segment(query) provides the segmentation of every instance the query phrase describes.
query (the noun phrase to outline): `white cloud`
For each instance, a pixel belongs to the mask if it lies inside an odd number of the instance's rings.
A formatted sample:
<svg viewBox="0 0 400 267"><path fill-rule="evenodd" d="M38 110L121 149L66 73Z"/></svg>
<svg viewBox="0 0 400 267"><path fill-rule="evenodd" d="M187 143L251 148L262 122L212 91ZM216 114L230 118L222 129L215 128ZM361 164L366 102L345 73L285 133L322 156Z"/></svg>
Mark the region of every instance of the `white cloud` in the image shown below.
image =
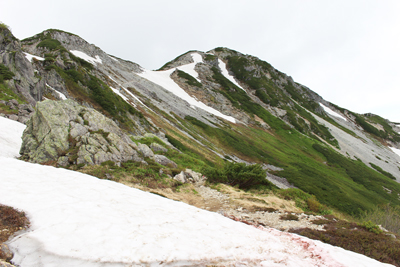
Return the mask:
<svg viewBox="0 0 400 267"><path fill-rule="evenodd" d="M70 0L69 5L47 0L36 2L23 0L3 2L0 12L1 19L12 28L14 34L19 38L28 37L49 28L57 28L77 34L89 42L95 44L108 53L138 63L148 69L156 69L177 56L190 50L206 51L219 46L224 46L261 58L316 92L329 101L359 113L372 112L400 122L400 106L396 107L394 103L400 96L396 79L400 70L400 36L397 29L400 24L400 2L396 0L379 1L345 0L329 1L309 0L267 1L255 0L251 1L227 0L216 1L204 0L181 1L177 0L163 1L159 0L139 1L133 2L118 0L112 2L101 0L94 5L89 1ZM32 19L32 14L46 14ZM15 9L19 11L19 16L14 16Z"/></svg>

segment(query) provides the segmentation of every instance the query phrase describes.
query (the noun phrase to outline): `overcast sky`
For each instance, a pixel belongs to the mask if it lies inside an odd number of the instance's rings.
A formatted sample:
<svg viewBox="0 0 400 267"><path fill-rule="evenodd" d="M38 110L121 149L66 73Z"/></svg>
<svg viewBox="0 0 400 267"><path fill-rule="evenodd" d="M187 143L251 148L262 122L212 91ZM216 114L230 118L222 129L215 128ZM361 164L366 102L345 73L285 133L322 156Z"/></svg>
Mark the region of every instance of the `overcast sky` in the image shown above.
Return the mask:
<svg viewBox="0 0 400 267"><path fill-rule="evenodd" d="M156 69L177 56L191 50L207 51L222 46L255 56L270 63L279 70L291 76L298 82L308 87L319 94L328 101L358 113L372 112L395 122L400 122L400 86L398 81L400 74L400 0L394 0L246 0L145 0L95 0L75 0L65 1L43 0L2 0L0 12L0 21L8 25L16 37L20 39L32 36L50 28L59 29L76 34L112 55L135 62L148 69Z"/></svg>

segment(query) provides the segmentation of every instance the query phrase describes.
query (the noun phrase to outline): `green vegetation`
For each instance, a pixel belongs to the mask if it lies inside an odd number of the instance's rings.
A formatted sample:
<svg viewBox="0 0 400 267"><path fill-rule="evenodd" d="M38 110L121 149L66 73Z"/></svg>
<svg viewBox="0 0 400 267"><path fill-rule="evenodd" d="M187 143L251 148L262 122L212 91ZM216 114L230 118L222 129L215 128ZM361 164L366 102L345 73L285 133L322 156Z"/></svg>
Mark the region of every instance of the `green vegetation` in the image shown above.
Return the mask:
<svg viewBox="0 0 400 267"><path fill-rule="evenodd" d="M9 26L8 26L5 24L1 22L0 23L0 30L9 30Z"/></svg>
<svg viewBox="0 0 400 267"><path fill-rule="evenodd" d="M311 212L319 214L331 214L332 212L328 207L322 204L317 200L315 196L309 194L299 189L295 188L292 188L288 189L282 189L278 191L277 192L278 195L287 200L291 200L295 201L296 206L300 208L305 211Z"/></svg>
<svg viewBox="0 0 400 267"><path fill-rule="evenodd" d="M222 169L219 167L215 168L211 167L207 167L202 170L202 173L208 178L208 182L215 183L223 183L232 186L237 186L242 189L249 189L256 186L258 187L263 186L263 188L272 188L272 183L266 179L266 172L262 169L261 165L247 165L244 163L238 163L226 162Z"/></svg>
<svg viewBox="0 0 400 267"><path fill-rule="evenodd" d="M315 194L319 200L323 200L336 208L349 214L359 214L363 210L367 210L371 209L377 204L381 204L389 202L399 205L400 202L396 194L400 192L400 187L398 183L389 179L385 176L369 168L364 164L357 160L352 160L337 153L331 149L314 143L313 148L324 156L328 163L329 169L341 175L340 179L342 180L341 185L332 179L333 172L328 176L322 174L320 170L308 167L300 163L297 164L303 167L302 173L309 175L313 173L320 173L320 177L324 177L326 179L320 179L319 186L317 187L310 184L299 187ZM331 190L336 193L336 200L331 198L329 199L323 191ZM354 190L362 199L355 199L353 193L344 193L350 189ZM396 193L388 194L383 188L392 188Z"/></svg>
<svg viewBox="0 0 400 267"><path fill-rule="evenodd" d="M385 171L380 167L372 163L369 163L373 168L387 177L393 180L397 180L396 179L391 173Z"/></svg>
<svg viewBox="0 0 400 267"><path fill-rule="evenodd" d="M323 205L329 206L328 210L332 208L341 212L357 216L366 210L371 210L377 204L393 203L395 206L400 204L396 194L400 194L400 185L394 181L368 167L358 160L352 160L341 155L317 141L307 137L295 131L290 132L282 128L271 132L260 129L237 125L229 127L217 128L211 126L192 117L187 116L181 123L193 136L199 135L206 139L213 145L224 150L226 154L234 155L251 162L262 162L278 166L285 169L274 174L287 179L291 183L303 191L313 195ZM303 207L310 205L319 208L318 204L313 203L310 199L308 204L304 201ZM393 194L388 194L382 187L393 189Z"/></svg>
<svg viewBox="0 0 400 267"><path fill-rule="evenodd" d="M383 127L386 134L387 135L383 134L383 136L387 136L388 139L393 141L396 142L400 142L400 134L393 130L393 129L389 124L387 120L377 115L369 114L368 113L368 118L371 122L379 124Z"/></svg>
<svg viewBox="0 0 400 267"><path fill-rule="evenodd" d="M166 144L159 138L155 136L146 136L139 139L134 139L136 138L131 137L132 141L137 142L135 143L140 143L145 144L149 146L153 143L156 143L162 145L164 147L166 147Z"/></svg>
<svg viewBox="0 0 400 267"><path fill-rule="evenodd" d="M31 37L26 38L21 41L25 43L26 43L39 40L49 39L51 38L51 34L56 33L65 33L72 36L76 36L79 37L76 35L71 33L56 29L50 29L43 31L43 32Z"/></svg>
<svg viewBox="0 0 400 267"><path fill-rule="evenodd" d="M49 38L40 42L37 46L37 47L41 47L49 49L50 51L55 50L61 46L61 43L57 40Z"/></svg>
<svg viewBox="0 0 400 267"><path fill-rule="evenodd" d="M46 70L55 69L60 76L64 79L68 92L79 101L84 101L89 103L99 109L104 111L108 115L113 117L124 125L128 129L134 126L133 122L125 115L128 113L137 116L142 123L146 125L148 123L141 112L139 112L119 96L114 93L103 81L87 72L87 65L76 67L78 68L72 67L69 69L65 70L55 65L51 64L51 65L46 66Z"/></svg>
<svg viewBox="0 0 400 267"><path fill-rule="evenodd" d="M174 59L170 61L165 64L160 68L157 70L160 71L169 69L170 65L176 61L181 57L187 54L194 52L196 52L195 50L191 50L183 54L178 56Z"/></svg>
<svg viewBox="0 0 400 267"><path fill-rule="evenodd" d="M8 101L12 99L13 99L17 100L19 104L25 103L25 101L22 96L19 95L15 93L9 88L5 82L6 80L10 80L14 77L14 73L9 70L5 65L1 64L0 65L0 100ZM0 103L0 112L6 114L14 114L18 113L18 111L10 108L9 106Z"/></svg>
<svg viewBox="0 0 400 267"><path fill-rule="evenodd" d="M367 230L373 233L378 234L382 233L383 232L378 225L375 224L370 221L365 221L362 223L358 225L362 227L363 227Z"/></svg>
<svg viewBox="0 0 400 267"><path fill-rule="evenodd" d="M384 228L396 234L400 235L400 206L393 206L388 204L386 205L375 206L372 210L364 212L361 216L361 221L371 221L375 224L381 225Z"/></svg>
<svg viewBox="0 0 400 267"><path fill-rule="evenodd" d="M373 224L368 222L361 226L355 223L351 223L346 221L338 220L334 217L326 216L328 219L323 221L325 231L314 230L305 228L301 229L291 230L291 232L305 236L312 239L319 240L323 242L362 254L382 262L392 264L396 266L400 266L400 249L398 240L390 236L375 230L376 230L376 226Z"/></svg>
<svg viewBox="0 0 400 267"><path fill-rule="evenodd" d="M379 130L375 127L366 121L361 115L353 114L356 118L356 123L358 123L365 131L378 137L385 138L387 138L387 136L386 132Z"/></svg>
<svg viewBox="0 0 400 267"><path fill-rule="evenodd" d="M177 70L177 73L179 77L185 79L187 83L188 84L194 86L200 87L201 88L202 86L203 85L199 82L193 77L187 73L183 71L179 70Z"/></svg>
<svg viewBox="0 0 400 267"><path fill-rule="evenodd" d="M299 219L300 218L296 215L288 213L285 214L280 216L280 219L283 220L291 220L298 221Z"/></svg>
<svg viewBox="0 0 400 267"><path fill-rule="evenodd" d="M13 78L14 77L14 73L9 70L5 65L1 64L0 65L0 83L1 83L5 80L9 80Z"/></svg>
<svg viewBox="0 0 400 267"><path fill-rule="evenodd" d="M287 111L287 117L290 123L300 132L308 135L314 138L314 133L338 148L338 142L331 134L328 128L318 123L316 119L308 112L304 108L314 112L317 108L318 104L302 96L294 86L294 84L290 81L285 85L285 89L291 96L295 100L303 106L301 107L292 101L273 81L278 79L276 72L270 64L255 58L239 56L231 56L227 58L228 60L228 65L230 69L240 81L247 84L251 89L255 90L255 95L263 102L269 105L279 107ZM264 119L263 117L258 114L260 108L254 109L249 109L246 105L243 109L247 112L255 114ZM243 96L238 102L243 106L243 101L251 101ZM258 67L250 71L245 68L249 66L254 66ZM271 79L259 72L261 71L270 75ZM292 103L291 107L287 103ZM308 123L304 120L306 119Z"/></svg>
<svg viewBox="0 0 400 267"><path fill-rule="evenodd" d="M213 67L212 70L214 74L213 79L222 86L222 90L218 91L221 93L231 102L233 106L246 112L250 114L254 114L262 119L269 125L274 129L285 128L285 124L279 119L274 116L260 105L252 101L245 91L239 88L225 77L220 72L216 67Z"/></svg>
<svg viewBox="0 0 400 267"><path fill-rule="evenodd" d="M244 157L250 157L258 159L261 161L265 160L269 161L273 161L273 158L266 151L261 148L254 146L254 141L249 137L244 136L236 132L234 132L228 129L215 128L208 125L200 121L195 118L190 116L186 116L185 120L189 122L195 126L199 129L207 136L219 145L229 149L233 149L238 152Z"/></svg>
<svg viewBox="0 0 400 267"><path fill-rule="evenodd" d="M205 61L213 61L217 59L218 58L214 55L208 54L206 54L205 59Z"/></svg>

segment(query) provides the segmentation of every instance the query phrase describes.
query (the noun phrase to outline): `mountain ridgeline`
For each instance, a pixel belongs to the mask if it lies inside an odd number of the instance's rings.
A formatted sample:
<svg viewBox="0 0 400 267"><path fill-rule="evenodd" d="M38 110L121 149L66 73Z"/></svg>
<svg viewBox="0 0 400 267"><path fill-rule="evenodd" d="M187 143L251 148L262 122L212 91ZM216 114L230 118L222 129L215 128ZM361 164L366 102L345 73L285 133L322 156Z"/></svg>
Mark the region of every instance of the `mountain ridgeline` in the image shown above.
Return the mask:
<svg viewBox="0 0 400 267"><path fill-rule="evenodd" d="M277 177L315 197L323 204L345 213L356 215L377 205L384 204L400 205L400 156L394 152L400 149L400 125L373 114L358 114L329 102L305 86L295 82L291 77L277 70L268 63L255 57L225 48L216 48L208 52L190 51L167 63L157 71L145 70L137 64L108 54L74 34L52 29L23 40L16 39L3 24L0 28L0 112L9 118L18 119L22 105L34 106L40 101L71 99L83 106L95 109L114 121L123 131L139 140L148 133L165 138L174 149L165 154L179 164L168 170L173 174L186 167L199 171L226 166L226 161L250 164L259 163L266 170L268 179L275 184ZM68 160L71 168L84 168L83 164L77 167L75 160ZM150 167L157 170L157 164L146 160ZM265 184L251 186L261 190Z"/></svg>

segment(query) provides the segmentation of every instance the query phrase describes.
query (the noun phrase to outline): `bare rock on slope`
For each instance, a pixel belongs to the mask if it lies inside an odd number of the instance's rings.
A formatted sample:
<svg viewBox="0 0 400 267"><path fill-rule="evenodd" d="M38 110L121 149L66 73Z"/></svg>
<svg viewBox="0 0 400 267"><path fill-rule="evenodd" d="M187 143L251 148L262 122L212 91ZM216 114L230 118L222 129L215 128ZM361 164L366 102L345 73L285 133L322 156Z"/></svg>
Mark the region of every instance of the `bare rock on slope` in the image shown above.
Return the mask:
<svg viewBox="0 0 400 267"><path fill-rule="evenodd" d="M41 163L51 162L63 166L71 164L99 164L109 160L118 163L130 160L138 161L142 161L137 152L137 146L117 125L117 124L94 109L82 106L72 100L69 99L64 101L54 101L48 100L37 103L35 113L27 123L27 127L22 137L23 141L20 152L22 158L32 162Z"/></svg>

